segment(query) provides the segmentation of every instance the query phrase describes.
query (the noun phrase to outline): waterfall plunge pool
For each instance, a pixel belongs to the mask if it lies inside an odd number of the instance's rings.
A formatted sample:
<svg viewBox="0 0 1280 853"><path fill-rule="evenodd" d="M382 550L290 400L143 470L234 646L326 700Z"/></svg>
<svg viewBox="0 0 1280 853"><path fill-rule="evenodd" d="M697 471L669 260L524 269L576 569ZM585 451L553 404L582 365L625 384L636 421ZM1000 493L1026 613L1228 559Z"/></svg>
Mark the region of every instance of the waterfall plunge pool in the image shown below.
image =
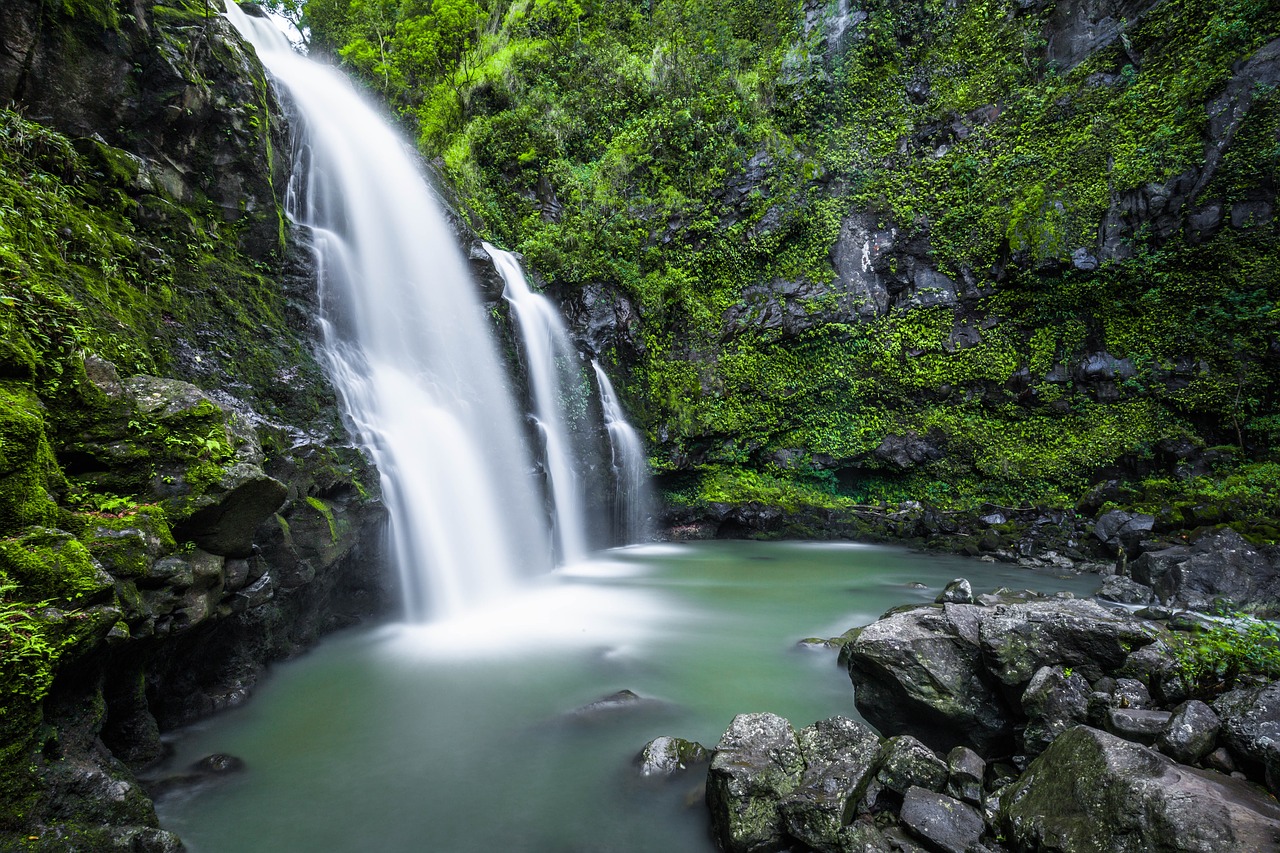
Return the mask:
<svg viewBox="0 0 1280 853"><path fill-rule="evenodd" d="M1098 586L1095 576L1068 577L974 560L850 543L713 542L643 546L604 552L592 561L558 571L506 601L450 622L365 628L333 636L299 659L277 666L245 705L176 734L173 771L213 752L243 758L244 772L162 798L157 805L163 826L180 834L194 853L368 853L498 853L713 853L696 773L666 784L638 778L630 762L646 741L663 734L714 745L736 713L768 711L785 716L797 727L834 715L855 716L851 685L831 650L798 647L802 638L834 636L871 621L896 604L932 601L945 583L963 575L981 592L1001 586L1089 594ZM573 715L572 710L624 688L659 702L591 715Z"/></svg>

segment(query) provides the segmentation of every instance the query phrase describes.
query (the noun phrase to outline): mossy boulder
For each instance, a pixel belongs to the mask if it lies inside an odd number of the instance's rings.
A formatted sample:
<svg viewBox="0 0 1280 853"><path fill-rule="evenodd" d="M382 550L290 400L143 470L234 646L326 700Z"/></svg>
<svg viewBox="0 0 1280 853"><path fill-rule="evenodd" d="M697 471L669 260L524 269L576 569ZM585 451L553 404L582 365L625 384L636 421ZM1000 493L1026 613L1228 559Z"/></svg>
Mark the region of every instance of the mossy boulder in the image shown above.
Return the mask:
<svg viewBox="0 0 1280 853"><path fill-rule="evenodd" d="M83 603L100 597L111 589L112 580L81 541L63 530L33 527L17 535L0 540L0 572L2 576L17 583L29 599L58 599Z"/></svg>
<svg viewBox="0 0 1280 853"><path fill-rule="evenodd" d="M37 397L30 389L12 382L0 382L0 534L30 525L57 525L60 512L53 495L66 490L67 484L53 456L45 432L44 408Z"/></svg>
<svg viewBox="0 0 1280 853"><path fill-rule="evenodd" d="M711 814L713 832L722 849L729 853L767 853L786 849L787 841L780 806L782 799L799 785L805 765L796 734L787 720L771 713L737 715L719 742L708 773L706 797Z"/></svg>

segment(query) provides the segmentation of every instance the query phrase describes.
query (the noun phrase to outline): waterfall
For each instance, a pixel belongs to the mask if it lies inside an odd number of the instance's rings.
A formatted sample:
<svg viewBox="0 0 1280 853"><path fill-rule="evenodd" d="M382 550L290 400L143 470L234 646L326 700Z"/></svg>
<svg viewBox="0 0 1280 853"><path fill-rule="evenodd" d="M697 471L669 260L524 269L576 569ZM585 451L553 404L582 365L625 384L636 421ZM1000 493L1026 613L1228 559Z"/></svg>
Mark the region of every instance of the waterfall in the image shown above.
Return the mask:
<svg viewBox="0 0 1280 853"><path fill-rule="evenodd" d="M524 354L534 409L532 416L542 440L544 467L554 508L555 536L561 560L566 563L578 562L585 556L587 536L583 492L575 467L581 455L576 450L565 414L582 383L577 366L578 357L559 312L550 300L530 288L519 263L513 255L485 243L484 247L505 283L505 296L514 310Z"/></svg>
<svg viewBox="0 0 1280 853"><path fill-rule="evenodd" d="M407 146L338 71L298 55L270 20L247 17L233 2L228 2L227 17L251 44L296 111L293 170L287 200L288 215L311 234L317 260L324 361L353 426L379 470L410 620L454 614L504 592L520 577L550 568L550 551L530 477L526 444L485 315L454 237Z"/></svg>
<svg viewBox="0 0 1280 853"><path fill-rule="evenodd" d="M592 364L597 378L602 408L611 448L611 464L615 488L614 501L614 523L616 540L624 544L640 542L648 538L648 521L651 508L646 454L638 433L627 421L610 380L597 361L592 360Z"/></svg>

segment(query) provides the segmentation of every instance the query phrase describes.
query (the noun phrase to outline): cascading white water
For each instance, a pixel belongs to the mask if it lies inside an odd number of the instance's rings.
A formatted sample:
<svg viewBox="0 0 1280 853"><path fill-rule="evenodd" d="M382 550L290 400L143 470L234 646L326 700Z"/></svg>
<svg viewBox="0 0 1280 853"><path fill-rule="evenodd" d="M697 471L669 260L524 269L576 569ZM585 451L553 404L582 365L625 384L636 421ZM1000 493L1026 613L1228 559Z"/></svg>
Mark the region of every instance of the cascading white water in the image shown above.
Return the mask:
<svg viewBox="0 0 1280 853"><path fill-rule="evenodd" d="M611 382L597 361L592 362L598 384L602 409L611 447L611 464L615 487L614 506L615 536L619 542L627 544L645 541L649 533L648 526L651 509L651 499L646 455L639 435L627 421Z"/></svg>
<svg viewBox="0 0 1280 853"><path fill-rule="evenodd" d="M521 576L550 568L550 547L541 525L522 433L486 319L455 240L418 167L397 135L338 71L298 55L271 21L247 16L231 1L226 12L296 108L295 157L288 201L289 216L312 233L318 266L325 362L349 416L380 471L410 620L455 614L504 592Z"/></svg>
<svg viewBox="0 0 1280 853"><path fill-rule="evenodd" d="M516 257L485 242L485 248L506 285L505 295L514 310L522 344L533 398L534 418L544 445L544 464L554 507L555 531L561 560L565 563L579 562L585 555L587 537L583 491L574 465L578 457L565 416L566 400L572 397L581 381L576 366L578 358L558 309L546 298L531 289Z"/></svg>

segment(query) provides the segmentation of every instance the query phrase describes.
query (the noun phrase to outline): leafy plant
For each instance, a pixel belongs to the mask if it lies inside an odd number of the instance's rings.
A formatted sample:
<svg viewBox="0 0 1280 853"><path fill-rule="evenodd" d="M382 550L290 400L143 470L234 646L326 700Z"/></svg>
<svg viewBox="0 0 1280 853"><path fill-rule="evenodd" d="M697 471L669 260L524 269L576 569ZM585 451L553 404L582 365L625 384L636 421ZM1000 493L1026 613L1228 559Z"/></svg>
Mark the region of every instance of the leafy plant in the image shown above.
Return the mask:
<svg viewBox="0 0 1280 853"><path fill-rule="evenodd" d="M1238 684L1280 677L1280 624L1236 614L1201 629L1176 636L1172 649L1176 672L1194 695L1211 696L1230 689Z"/></svg>

